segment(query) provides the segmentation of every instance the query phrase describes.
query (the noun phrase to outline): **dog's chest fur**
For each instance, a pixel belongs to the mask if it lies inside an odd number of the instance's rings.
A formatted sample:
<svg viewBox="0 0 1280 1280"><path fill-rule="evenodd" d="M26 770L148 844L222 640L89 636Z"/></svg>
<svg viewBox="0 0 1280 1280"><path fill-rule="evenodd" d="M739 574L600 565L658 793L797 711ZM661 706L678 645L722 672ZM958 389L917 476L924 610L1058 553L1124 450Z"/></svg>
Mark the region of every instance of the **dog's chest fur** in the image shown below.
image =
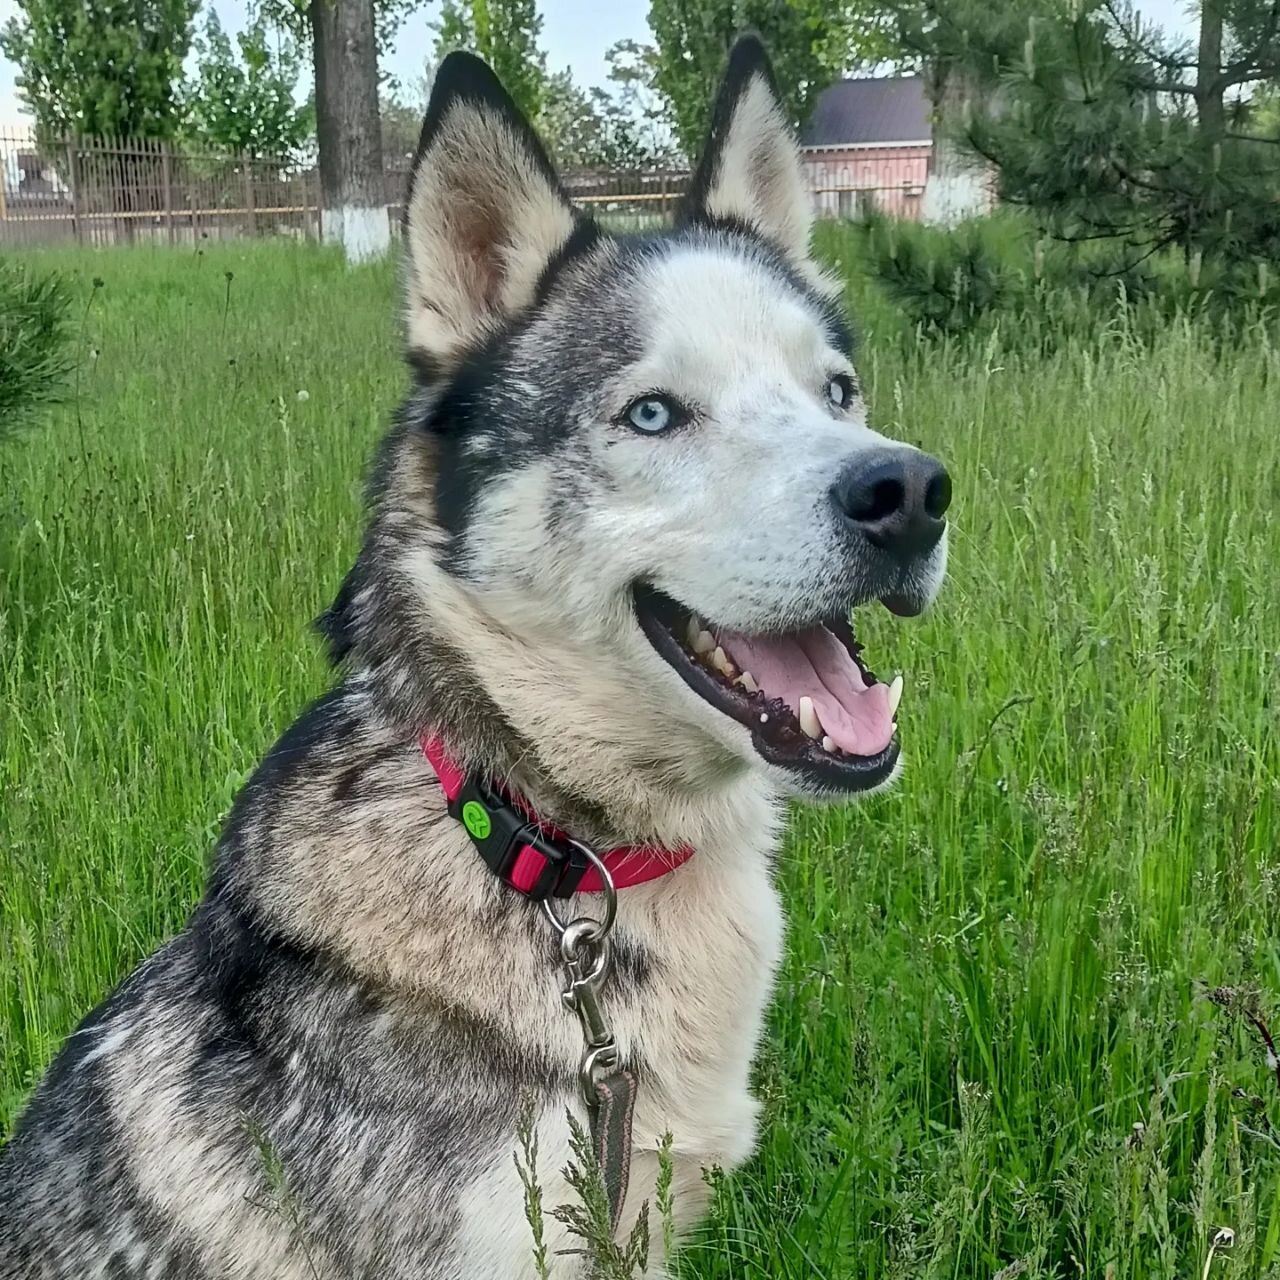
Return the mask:
<svg viewBox="0 0 1280 1280"><path fill-rule="evenodd" d="M14 1217L0 1224L0 1277L21 1275L22 1260L56 1258L68 1276L116 1260L141 1274L313 1280L376 1274L380 1279L509 1278L529 1274L532 1241L513 1161L521 1112L534 1099L546 1209L573 1198L559 1174L568 1160L566 1110L586 1119L576 1082L582 1031L560 1002L561 975L554 933L538 908L493 878L445 807L439 786L417 743L383 721L366 692L348 685L317 704L276 747L246 790L228 827L211 890L187 930L144 965L74 1036L37 1094L0 1175ZM757 791L730 789L711 803L696 856L677 872L620 894L613 975L604 996L625 1060L639 1076L632 1176L622 1230L653 1196L660 1136L673 1135L676 1219L687 1226L705 1207L704 1168L741 1164L753 1147L757 1107L747 1081L781 944L781 917L769 866L779 815ZM548 1211L547 1237L553 1251L574 1245ZM553 1275L577 1275L578 1263L561 1259Z"/></svg>
<svg viewBox="0 0 1280 1280"><path fill-rule="evenodd" d="M367 981L471 1026L489 1029L495 1054L510 1059L514 1091L526 1075L542 1084L549 1073L564 1097L552 1107L562 1145L564 1107L575 1100L574 1079L582 1044L580 1025L560 1004L561 973L553 932L539 909L491 877L458 824L445 813L443 795L418 746L370 715L366 697L357 689L337 697L322 711L334 745L317 744L307 767L291 768L285 803L275 794L270 826L324 832L322 840L294 839L284 860L268 851L249 811L230 836L239 857L238 871L297 939L339 955ZM666 1131L698 1182L702 1167L738 1165L753 1148L756 1107L747 1083L782 942L782 914L771 875L780 822L778 806L751 776L708 795L684 823L699 833L694 859L666 877L622 891L613 939L614 972L603 996L623 1057L641 1079L635 1119L636 1148L652 1150ZM574 903L582 913L598 913L601 904L585 894ZM510 1153L506 1145L494 1153L505 1171ZM644 1191L643 1169L632 1185Z"/></svg>

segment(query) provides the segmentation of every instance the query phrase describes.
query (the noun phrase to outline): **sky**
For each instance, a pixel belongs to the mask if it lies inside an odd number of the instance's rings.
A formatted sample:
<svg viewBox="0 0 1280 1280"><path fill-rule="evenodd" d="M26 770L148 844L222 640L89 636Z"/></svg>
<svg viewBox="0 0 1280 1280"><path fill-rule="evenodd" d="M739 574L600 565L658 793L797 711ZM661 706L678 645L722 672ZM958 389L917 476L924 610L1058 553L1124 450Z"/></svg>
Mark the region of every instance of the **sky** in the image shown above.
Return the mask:
<svg viewBox="0 0 1280 1280"><path fill-rule="evenodd" d="M605 51L619 39L648 39L647 0L541 0L540 7L544 22L542 40L551 71L570 68L576 81L587 87L606 83ZM417 84L435 39L429 26L439 6L429 1L405 22L399 33L396 48L384 69L407 86ZM1144 18L1186 35L1192 31L1188 0L1143 0L1136 6ZM27 122L16 93L14 66L0 56L0 128ZM204 0L204 8L214 8L227 31L239 30L245 21L246 0ZM19 11L18 0L0 0L0 27Z"/></svg>

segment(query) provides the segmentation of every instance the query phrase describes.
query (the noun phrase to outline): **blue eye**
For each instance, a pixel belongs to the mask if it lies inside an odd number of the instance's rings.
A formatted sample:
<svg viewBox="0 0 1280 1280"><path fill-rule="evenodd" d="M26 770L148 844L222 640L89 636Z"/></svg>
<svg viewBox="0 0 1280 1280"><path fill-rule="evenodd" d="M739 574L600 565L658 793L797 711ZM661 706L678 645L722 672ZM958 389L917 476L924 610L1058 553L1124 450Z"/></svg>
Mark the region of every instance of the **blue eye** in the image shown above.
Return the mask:
<svg viewBox="0 0 1280 1280"><path fill-rule="evenodd" d="M661 433L675 422L677 415L673 405L664 397L656 396L646 396L633 401L626 411L626 417L632 427L640 431L649 434Z"/></svg>
<svg viewBox="0 0 1280 1280"><path fill-rule="evenodd" d="M835 406L842 409L848 407L853 397L853 387L852 380L846 375L842 373L833 376L829 383L827 392L830 402Z"/></svg>

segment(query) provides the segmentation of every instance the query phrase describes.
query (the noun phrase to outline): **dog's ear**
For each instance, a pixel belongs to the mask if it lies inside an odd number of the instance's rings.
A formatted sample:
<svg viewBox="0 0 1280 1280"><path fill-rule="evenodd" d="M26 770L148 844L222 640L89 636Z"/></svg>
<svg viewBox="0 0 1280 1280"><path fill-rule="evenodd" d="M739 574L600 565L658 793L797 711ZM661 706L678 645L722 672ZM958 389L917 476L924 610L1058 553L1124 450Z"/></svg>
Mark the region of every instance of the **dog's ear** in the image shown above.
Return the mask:
<svg viewBox="0 0 1280 1280"><path fill-rule="evenodd" d="M575 216L544 149L524 116L489 67L473 55L457 52L447 55L437 72L411 175L404 221L407 303L407 337L410 359L433 372L448 372L468 349L532 302L543 271L574 230Z"/></svg>
<svg viewBox="0 0 1280 1280"><path fill-rule="evenodd" d="M759 37L744 34L734 43L714 105L708 138L679 215L679 221L741 224L764 236L782 250L790 261L807 275L818 274L808 252L812 218L808 188L804 180L797 143L778 94L769 59Z"/></svg>

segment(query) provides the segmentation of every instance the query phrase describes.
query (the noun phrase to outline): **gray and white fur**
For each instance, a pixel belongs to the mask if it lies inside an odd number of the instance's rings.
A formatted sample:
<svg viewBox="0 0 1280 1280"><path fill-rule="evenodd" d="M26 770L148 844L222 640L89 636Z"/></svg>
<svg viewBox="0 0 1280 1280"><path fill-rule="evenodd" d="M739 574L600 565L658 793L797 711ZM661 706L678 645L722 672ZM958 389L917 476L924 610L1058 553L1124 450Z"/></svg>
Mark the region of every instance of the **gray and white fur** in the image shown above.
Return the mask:
<svg viewBox="0 0 1280 1280"><path fill-rule="evenodd" d="M645 583L723 626L750 633L800 627L878 597L921 608L940 585L946 541L896 561L860 535L830 497L834 479L861 458L915 455L868 428L834 287L809 257L809 199L761 46L747 38L732 53L706 151L675 231L646 238L612 237L572 208L533 132L483 63L455 54L441 67L424 127L405 220L405 331L416 384L375 464L364 547L324 624L341 677L277 742L239 797L222 836L210 885L186 928L135 970L74 1032L38 1086L0 1158L1 1280L510 1280L535 1274L513 1155L522 1098L534 1096L545 1203L566 1202L567 1109L586 1117L576 1086L581 1028L561 1004L557 945L540 909L491 877L452 817L418 740L434 731L457 759L528 799L545 819L602 849L620 843L692 844L696 855L671 875L621 891L608 1007L624 1059L640 1079L624 1233L653 1189L659 1135L674 1134L676 1218L687 1226L705 1209L704 1167L738 1167L754 1149L758 1107L748 1080L784 936L772 865L788 794L840 794L889 780L897 751L870 783L761 751L752 731L702 696L660 654L637 621L635 583ZM677 429L650 435L624 415L657 388L688 409ZM561 1225L546 1219L554 1277L586 1274ZM825 393L836 377L853 395L841 406ZM264 1151L277 1163L284 1189L265 1175Z"/></svg>

